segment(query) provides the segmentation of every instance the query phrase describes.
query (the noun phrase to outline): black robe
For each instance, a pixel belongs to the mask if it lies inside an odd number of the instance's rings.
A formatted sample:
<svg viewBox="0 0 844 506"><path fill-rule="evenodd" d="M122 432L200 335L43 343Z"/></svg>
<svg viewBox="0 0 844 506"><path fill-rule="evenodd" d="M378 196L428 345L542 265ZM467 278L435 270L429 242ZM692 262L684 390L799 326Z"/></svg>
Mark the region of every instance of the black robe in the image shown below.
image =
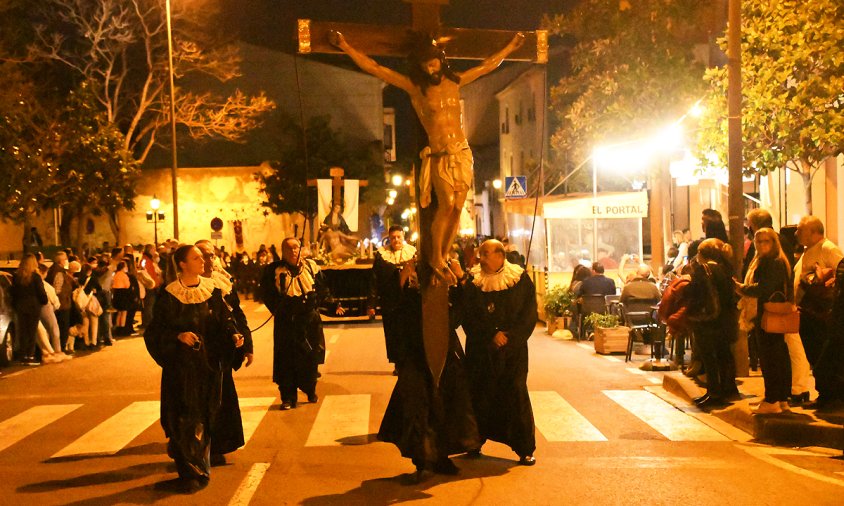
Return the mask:
<svg viewBox="0 0 844 506"><path fill-rule="evenodd" d="M402 339L406 344L404 356L398 366L398 377L378 433L378 440L395 444L403 456L411 459L417 467L434 464L437 460L453 454L463 453L480 447L477 425L473 414L468 382L463 364L465 356L456 333L452 329L449 350L438 388L434 387L431 373L426 361L422 335L422 305L419 290L405 287L399 302L402 314Z"/></svg>
<svg viewBox="0 0 844 506"><path fill-rule="evenodd" d="M399 364L402 358L404 345L401 338L402 328L405 324L404 315L404 310L401 303L400 273L404 263L398 265L385 260L380 253L376 254L372 269L373 277L371 285L372 291L370 297L369 306L374 308L376 295L381 309L381 313L386 345L387 358L390 363Z"/></svg>
<svg viewBox="0 0 844 506"><path fill-rule="evenodd" d="M232 452L245 445L242 421L238 397L232 373L241 367L247 354L253 353L253 344L252 337L245 314L240 306L240 301L236 291L232 290L223 297L230 309L238 331L244 338L244 343L242 347L236 349L230 362L222 365L222 387L221 404L214 423L214 432L211 439L211 454L224 454Z"/></svg>
<svg viewBox="0 0 844 506"><path fill-rule="evenodd" d="M467 368L470 381L473 405L482 441L487 439L507 444L520 456L532 455L535 449L534 419L526 382L528 371L528 348L527 341L536 326L537 310L534 285L526 273L522 272L521 277L514 285L503 290L485 292L473 284L471 279L462 286L464 313L462 324L467 336L466 347ZM498 330L507 335L508 343L499 349L492 341Z"/></svg>
<svg viewBox="0 0 844 506"><path fill-rule="evenodd" d="M175 460L180 478L208 480L210 473L210 439L214 431L213 425L221 400L223 364L230 363L235 350L233 337L237 332L229 310L218 288L214 288L210 298L203 302L188 304L181 302L167 290L163 290L155 305L153 318L144 333L144 340L150 355L162 368L161 395L161 424L168 439L168 454ZM202 344L198 349L187 346L176 338L179 333L191 331L200 336Z"/></svg>
<svg viewBox="0 0 844 506"><path fill-rule="evenodd" d="M325 355L325 342L322 324L318 309L326 291L323 275L314 262L310 260L304 260L301 265L311 273L312 287L301 295L290 295L288 289L292 283L300 283L297 279L298 270L291 275L290 267L283 260L269 265L264 269L260 285L261 299L274 316L274 344L273 381L278 384L283 402L296 402L296 390L300 389L310 395L315 393L318 365L324 363ZM277 269L282 269L276 280ZM309 275L303 272L302 276Z"/></svg>

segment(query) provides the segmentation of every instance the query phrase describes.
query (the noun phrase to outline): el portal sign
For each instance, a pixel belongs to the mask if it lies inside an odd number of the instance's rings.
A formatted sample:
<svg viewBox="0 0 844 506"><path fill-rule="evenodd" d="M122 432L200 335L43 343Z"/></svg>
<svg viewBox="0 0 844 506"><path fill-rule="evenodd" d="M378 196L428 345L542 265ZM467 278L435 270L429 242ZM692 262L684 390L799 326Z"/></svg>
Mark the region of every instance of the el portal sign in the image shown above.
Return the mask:
<svg viewBox="0 0 844 506"><path fill-rule="evenodd" d="M607 193L601 194L595 197L584 197L545 203L543 207L543 214L545 218L584 219L609 219L632 218L643 218L648 216L648 198L646 190L639 192L629 192Z"/></svg>

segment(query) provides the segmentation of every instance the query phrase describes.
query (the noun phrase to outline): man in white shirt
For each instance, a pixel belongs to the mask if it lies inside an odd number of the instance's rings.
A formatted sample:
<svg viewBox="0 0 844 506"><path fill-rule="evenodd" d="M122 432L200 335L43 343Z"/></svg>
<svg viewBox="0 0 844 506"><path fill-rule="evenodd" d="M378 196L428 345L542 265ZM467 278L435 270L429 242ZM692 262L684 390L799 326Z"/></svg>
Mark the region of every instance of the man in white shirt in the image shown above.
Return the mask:
<svg viewBox="0 0 844 506"><path fill-rule="evenodd" d="M825 305L823 299L824 283L831 285L825 289L831 293L832 275L839 262L844 258L844 253L831 241L825 238L824 226L816 216L806 216L798 223L796 235L798 242L805 248L802 256L795 266L794 286L795 290L795 301L801 309L800 335L810 364L814 365L823 347L827 323Z"/></svg>

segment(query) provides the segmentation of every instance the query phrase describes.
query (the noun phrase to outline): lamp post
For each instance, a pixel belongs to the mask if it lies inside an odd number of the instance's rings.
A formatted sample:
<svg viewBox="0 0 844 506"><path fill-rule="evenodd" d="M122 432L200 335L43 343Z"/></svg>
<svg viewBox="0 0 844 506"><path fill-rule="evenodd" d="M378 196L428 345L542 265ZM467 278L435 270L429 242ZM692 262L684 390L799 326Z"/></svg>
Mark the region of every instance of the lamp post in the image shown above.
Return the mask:
<svg viewBox="0 0 844 506"><path fill-rule="evenodd" d="M176 130L175 107L175 92L174 77L173 54L173 45L171 21L171 11L170 0L165 0L166 14L166 21L168 41L169 84L170 90L170 117L172 153L171 180L172 191L173 213L174 239L179 240L178 209L177 168L177 147Z"/></svg>
<svg viewBox="0 0 844 506"><path fill-rule="evenodd" d="M157 248L158 245L157 230L157 226L159 221L164 221L164 213L159 211L160 207L160 200L154 195L150 202L150 206L151 210L146 212L147 223L154 223L154 243Z"/></svg>

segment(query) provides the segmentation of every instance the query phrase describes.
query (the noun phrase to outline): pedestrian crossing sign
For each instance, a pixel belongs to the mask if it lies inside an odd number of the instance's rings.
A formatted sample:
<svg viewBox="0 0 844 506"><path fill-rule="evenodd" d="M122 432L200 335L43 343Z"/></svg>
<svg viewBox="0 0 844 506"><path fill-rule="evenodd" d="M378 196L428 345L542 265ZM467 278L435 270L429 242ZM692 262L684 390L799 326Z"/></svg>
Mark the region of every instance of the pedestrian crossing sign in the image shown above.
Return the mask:
<svg viewBox="0 0 844 506"><path fill-rule="evenodd" d="M526 176L505 176L505 199L519 199L527 197L527 189Z"/></svg>

